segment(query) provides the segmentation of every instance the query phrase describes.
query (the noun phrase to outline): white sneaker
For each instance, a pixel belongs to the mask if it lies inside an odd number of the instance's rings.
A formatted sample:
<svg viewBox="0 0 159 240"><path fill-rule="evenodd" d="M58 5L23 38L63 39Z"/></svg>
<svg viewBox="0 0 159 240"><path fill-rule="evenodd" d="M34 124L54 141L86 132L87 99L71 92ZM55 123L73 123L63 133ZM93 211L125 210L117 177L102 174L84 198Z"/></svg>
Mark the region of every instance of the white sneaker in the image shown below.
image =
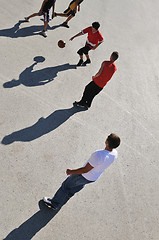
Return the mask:
<svg viewBox="0 0 159 240"><path fill-rule="evenodd" d="M49 208L53 208L51 209L56 210L56 208L52 205L51 200L50 198L44 197L43 196L43 200L47 207L48 206Z"/></svg>
<svg viewBox="0 0 159 240"><path fill-rule="evenodd" d="M44 37L45 37L46 39L47 35L45 31L41 31L40 34Z"/></svg>

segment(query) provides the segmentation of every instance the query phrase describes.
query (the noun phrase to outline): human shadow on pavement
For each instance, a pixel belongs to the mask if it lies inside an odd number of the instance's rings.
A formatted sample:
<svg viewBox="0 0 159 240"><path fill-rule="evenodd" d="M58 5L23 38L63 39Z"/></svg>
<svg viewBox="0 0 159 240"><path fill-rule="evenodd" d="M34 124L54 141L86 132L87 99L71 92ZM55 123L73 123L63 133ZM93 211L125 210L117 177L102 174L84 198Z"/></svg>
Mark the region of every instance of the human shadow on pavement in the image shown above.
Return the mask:
<svg viewBox="0 0 159 240"><path fill-rule="evenodd" d="M55 111L46 118L40 118L36 123L31 126L18 131L12 133L4 137L1 142L2 144L7 145L12 144L12 143L17 141L26 142L32 141L56 129L57 128L66 121L73 115L78 112L84 111L88 110L87 109L74 106L72 108L66 109L57 110Z"/></svg>
<svg viewBox="0 0 159 240"><path fill-rule="evenodd" d="M61 209L59 209L55 211L45 206L42 200L40 201L39 202L39 208L41 209L23 223L17 228L16 228L7 235L3 240L28 240L32 239L37 232L38 232L48 224L48 222L52 220L59 211Z"/></svg>
<svg viewBox="0 0 159 240"><path fill-rule="evenodd" d="M33 70L34 66L35 66L39 63L45 61L45 58L41 56L36 56L38 57L34 57L34 61L35 61L32 65L28 67L23 71L20 73L19 78L18 80L14 79L13 79L10 81L4 83L3 86L5 88L12 88L21 85L21 84L27 87L32 87L44 85L54 80L54 79L57 75L57 73L63 71L71 69L76 69L76 65L71 65L68 63L52 67L49 67L42 69L34 71Z"/></svg>
<svg viewBox="0 0 159 240"><path fill-rule="evenodd" d="M5 29L1 29L0 32L0 37L8 37L13 38L26 37L30 36L39 35L43 28L43 25L37 25L20 28L20 25L25 22L25 24L27 23L23 20L21 20L15 24L12 28ZM56 25L52 27L48 26L50 25L48 24L47 30L53 30L61 26L62 25Z"/></svg>

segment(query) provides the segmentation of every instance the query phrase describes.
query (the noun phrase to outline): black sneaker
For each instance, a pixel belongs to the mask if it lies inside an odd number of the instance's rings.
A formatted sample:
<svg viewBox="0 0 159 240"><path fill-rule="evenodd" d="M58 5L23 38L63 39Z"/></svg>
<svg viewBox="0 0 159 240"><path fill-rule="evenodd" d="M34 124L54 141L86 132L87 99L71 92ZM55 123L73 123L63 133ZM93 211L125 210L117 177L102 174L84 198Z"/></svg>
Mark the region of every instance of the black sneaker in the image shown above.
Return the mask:
<svg viewBox="0 0 159 240"><path fill-rule="evenodd" d="M69 28L68 24L66 23L68 22L63 22L61 25L67 28Z"/></svg>
<svg viewBox="0 0 159 240"><path fill-rule="evenodd" d="M25 22L29 22L29 18L28 17L24 17L24 20Z"/></svg>
<svg viewBox="0 0 159 240"><path fill-rule="evenodd" d="M80 102L76 102L76 101L72 104L75 106L84 108L88 109L88 107L85 103L84 105L80 104Z"/></svg>
<svg viewBox="0 0 159 240"><path fill-rule="evenodd" d="M52 205L51 200L50 198L44 197L43 196L43 200L46 206L54 210L56 210L56 208Z"/></svg>
<svg viewBox="0 0 159 240"><path fill-rule="evenodd" d="M83 60L81 58L76 66L81 66L83 64Z"/></svg>
<svg viewBox="0 0 159 240"><path fill-rule="evenodd" d="M77 101L73 102L73 106L77 106L77 102L75 102Z"/></svg>
<svg viewBox="0 0 159 240"><path fill-rule="evenodd" d="M85 66L86 66L86 65L91 63L91 61L92 60L88 59L81 65Z"/></svg>

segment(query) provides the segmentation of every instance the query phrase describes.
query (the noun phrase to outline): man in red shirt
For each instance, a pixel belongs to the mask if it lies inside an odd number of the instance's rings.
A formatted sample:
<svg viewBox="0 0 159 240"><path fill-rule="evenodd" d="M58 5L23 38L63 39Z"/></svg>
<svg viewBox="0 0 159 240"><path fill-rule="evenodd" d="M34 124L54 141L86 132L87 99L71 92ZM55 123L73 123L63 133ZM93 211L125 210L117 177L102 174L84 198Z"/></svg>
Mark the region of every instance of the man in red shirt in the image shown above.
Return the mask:
<svg viewBox="0 0 159 240"><path fill-rule="evenodd" d="M98 22L93 22L91 27L89 27L81 31L81 32L70 38L71 41L75 38L84 34L88 33L88 35L85 46L83 48L79 49L77 53L79 54L80 58L79 62L78 62L77 66L82 66L80 65L87 66L85 65L91 63L90 57L89 57L88 53L90 50L94 50L103 42L103 38L101 34L98 29L99 29L100 25ZM83 54L85 54L87 59L84 63L83 61Z"/></svg>
<svg viewBox="0 0 159 240"><path fill-rule="evenodd" d="M101 67L96 75L92 77L92 81L86 86L81 100L78 102L74 101L73 105L81 107L84 107L88 109L91 105L93 99L104 87L111 78L117 69L115 64L113 63L118 59L119 55L118 52L113 52L110 57L110 61L104 61L101 66Z"/></svg>

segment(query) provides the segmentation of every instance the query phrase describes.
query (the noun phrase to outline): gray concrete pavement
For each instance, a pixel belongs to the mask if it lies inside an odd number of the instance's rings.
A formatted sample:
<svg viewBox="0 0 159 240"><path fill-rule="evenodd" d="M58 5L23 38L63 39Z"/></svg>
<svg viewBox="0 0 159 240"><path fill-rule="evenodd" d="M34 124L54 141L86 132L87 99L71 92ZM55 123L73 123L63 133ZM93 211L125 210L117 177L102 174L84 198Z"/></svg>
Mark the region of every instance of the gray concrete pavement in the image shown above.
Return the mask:
<svg viewBox="0 0 159 240"><path fill-rule="evenodd" d="M70 23L70 28L66 29L58 26L64 20L58 17L50 22L50 27L46 40L38 34L42 27L43 22L38 17L33 19L28 23L17 24L19 20L39 9L41 1L8 1L1 0L0 47L1 64L0 69L1 82L0 86L1 96L0 110L1 114L0 123L1 142L0 147L0 169L1 195L0 207L1 211L0 232L0 239L13 240L69 239L134 240L157 240L159 235L158 221L159 211L159 177L158 156L159 130L158 126L159 116L159 70L158 66L159 46L159 30L158 0L150 1L139 1L113 0L101 1L89 0L82 2L81 11ZM111 132L115 132L121 137L122 143L118 150L119 156L118 161L109 167L97 182L87 187L74 197L56 214L45 207L40 201L43 196L52 196L66 176L65 172L66 168L76 168L82 166L94 150L104 148L105 137ZM102 61L108 58L113 50L119 50L120 58L116 63L118 70L102 92L94 100L92 106L88 111L76 111L71 104L76 100L80 100L84 87L98 70ZM95 20L101 23L100 30L104 37L105 41L97 50L91 53L92 64L84 68L75 69L73 65L78 62L77 50L85 43L86 35L69 42L69 38L83 28L88 26ZM57 0L56 11L62 11L66 8L69 1ZM67 46L63 49L59 49L56 42L60 39L64 39Z"/></svg>

